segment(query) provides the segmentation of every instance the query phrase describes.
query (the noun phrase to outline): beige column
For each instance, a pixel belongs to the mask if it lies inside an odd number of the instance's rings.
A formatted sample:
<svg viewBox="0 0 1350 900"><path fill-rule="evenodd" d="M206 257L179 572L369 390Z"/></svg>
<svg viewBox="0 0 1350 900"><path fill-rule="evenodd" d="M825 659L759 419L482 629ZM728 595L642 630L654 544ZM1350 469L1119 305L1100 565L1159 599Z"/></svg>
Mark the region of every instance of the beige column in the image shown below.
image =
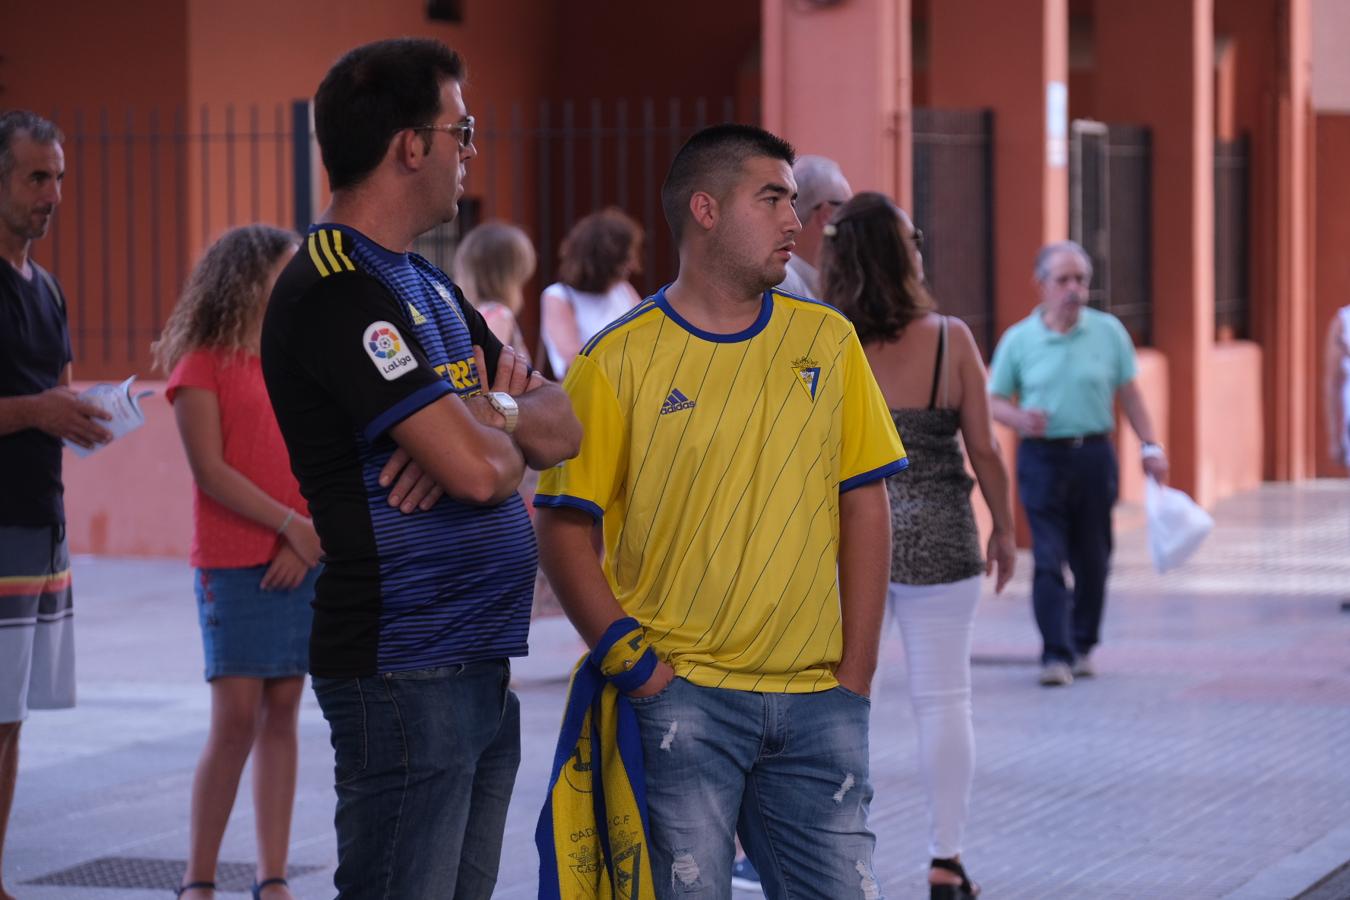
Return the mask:
<svg viewBox="0 0 1350 900"><path fill-rule="evenodd" d="M880 190L892 196L904 207L910 206L911 160L911 93L910 0L852 0L832 5L816 5L778 0L762 0L763 32L763 126L792 142L800 153L820 154L837 160L856 190Z"/></svg>

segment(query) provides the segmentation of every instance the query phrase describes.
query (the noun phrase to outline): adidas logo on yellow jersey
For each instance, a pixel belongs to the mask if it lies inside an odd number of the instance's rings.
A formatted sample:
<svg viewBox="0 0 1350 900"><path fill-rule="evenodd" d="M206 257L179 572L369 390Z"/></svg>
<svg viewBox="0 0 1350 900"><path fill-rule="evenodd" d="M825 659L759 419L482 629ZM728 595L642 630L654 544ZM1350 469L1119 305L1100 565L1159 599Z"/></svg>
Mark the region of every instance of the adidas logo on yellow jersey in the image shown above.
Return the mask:
<svg viewBox="0 0 1350 900"><path fill-rule="evenodd" d="M681 392L677 389L672 389L669 395L664 402L660 410L660 414L664 415L685 410L695 408L696 402L688 398Z"/></svg>

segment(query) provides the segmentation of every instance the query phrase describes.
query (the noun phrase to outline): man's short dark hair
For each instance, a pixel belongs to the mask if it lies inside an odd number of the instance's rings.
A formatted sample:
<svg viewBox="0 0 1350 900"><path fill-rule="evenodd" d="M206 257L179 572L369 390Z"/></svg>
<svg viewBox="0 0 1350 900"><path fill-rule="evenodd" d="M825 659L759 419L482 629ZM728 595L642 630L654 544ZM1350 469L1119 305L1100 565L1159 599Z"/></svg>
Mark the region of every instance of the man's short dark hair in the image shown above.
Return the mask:
<svg viewBox="0 0 1350 900"><path fill-rule="evenodd" d="M795 162L795 151L788 142L758 127L740 124L722 124L706 128L694 134L676 154L662 188L661 196L664 215L675 239L679 243L690 217L689 200L696 191L703 191L722 198L740 175L744 163L751 158L766 157L782 160L790 166Z"/></svg>
<svg viewBox="0 0 1350 900"><path fill-rule="evenodd" d="M23 132L34 142L40 144L64 143L65 136L54 123L30 111L16 109L0 113L0 179L7 178L12 171L15 164L13 153L13 141L16 134Z"/></svg>
<svg viewBox="0 0 1350 900"><path fill-rule="evenodd" d="M404 38L374 42L351 50L333 65L318 88L315 98L315 130L332 191L354 186L375 170L384 157L392 137L402 128L432 124L440 113L440 89L445 80L464 81L465 67L460 55L436 39Z"/></svg>

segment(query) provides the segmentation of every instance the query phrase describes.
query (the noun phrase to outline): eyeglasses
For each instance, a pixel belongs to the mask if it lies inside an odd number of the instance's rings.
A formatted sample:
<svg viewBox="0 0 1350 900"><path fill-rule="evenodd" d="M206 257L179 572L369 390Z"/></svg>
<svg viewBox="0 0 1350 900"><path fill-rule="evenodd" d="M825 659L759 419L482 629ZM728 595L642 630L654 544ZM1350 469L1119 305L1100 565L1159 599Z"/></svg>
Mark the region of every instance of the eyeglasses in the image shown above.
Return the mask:
<svg viewBox="0 0 1350 900"><path fill-rule="evenodd" d="M472 145L475 131L475 117L471 115L461 121L453 124L410 126L410 130L417 131L437 131L447 133L455 136L461 149L467 149Z"/></svg>
<svg viewBox="0 0 1350 900"><path fill-rule="evenodd" d="M829 200L824 200L812 207L808 214L809 215L813 213L822 206L829 206L833 208L839 208L847 201Z"/></svg>

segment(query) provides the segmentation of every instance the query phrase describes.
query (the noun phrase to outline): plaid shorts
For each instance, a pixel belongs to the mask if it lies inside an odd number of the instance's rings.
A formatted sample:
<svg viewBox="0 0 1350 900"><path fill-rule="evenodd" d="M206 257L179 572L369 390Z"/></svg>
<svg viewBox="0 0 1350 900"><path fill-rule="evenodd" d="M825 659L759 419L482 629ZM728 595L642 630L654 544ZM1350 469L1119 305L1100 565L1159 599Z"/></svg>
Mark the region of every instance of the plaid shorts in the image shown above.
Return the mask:
<svg viewBox="0 0 1350 900"><path fill-rule="evenodd" d="M30 709L57 709L75 706L74 629L70 563L63 525L35 527L0 526L0 723L24 721Z"/></svg>

